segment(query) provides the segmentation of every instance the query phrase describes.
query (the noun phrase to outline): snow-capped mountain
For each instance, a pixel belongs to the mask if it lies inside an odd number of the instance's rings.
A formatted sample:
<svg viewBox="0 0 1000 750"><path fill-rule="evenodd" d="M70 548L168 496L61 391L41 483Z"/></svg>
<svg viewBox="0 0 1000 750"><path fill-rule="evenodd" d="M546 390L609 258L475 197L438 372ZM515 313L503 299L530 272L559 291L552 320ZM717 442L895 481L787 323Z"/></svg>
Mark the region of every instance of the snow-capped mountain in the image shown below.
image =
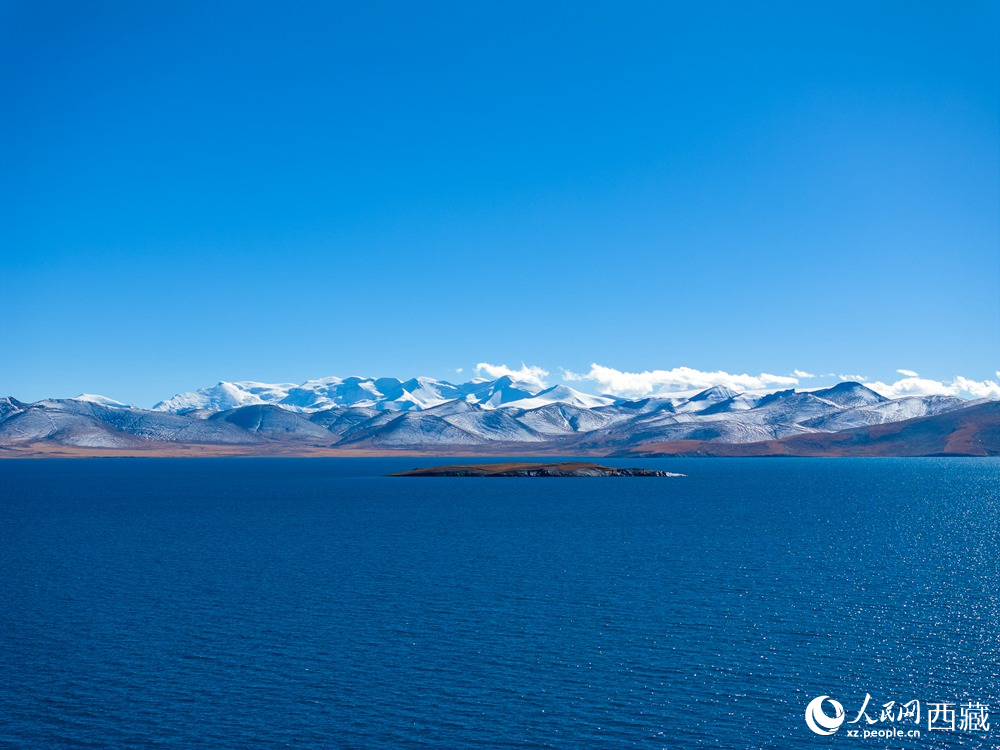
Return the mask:
<svg viewBox="0 0 1000 750"><path fill-rule="evenodd" d="M541 391L533 396L525 397L507 402L502 406L524 409L533 409L552 404L566 404L585 409L590 409L601 406L607 406L615 403L615 399L609 397L597 396L582 393L564 385L559 385Z"/></svg>
<svg viewBox="0 0 1000 750"><path fill-rule="evenodd" d="M851 381L844 381L832 387L810 392L815 396L845 408L851 408L871 406L887 402L889 399L881 395L859 383Z"/></svg>
<svg viewBox="0 0 1000 750"><path fill-rule="evenodd" d="M892 400L886 399L874 403L850 406L842 411L804 421L803 426L825 432L832 432L864 426L891 423L919 417L940 414L970 405L968 401L952 396L931 395L927 396L910 396Z"/></svg>
<svg viewBox="0 0 1000 750"><path fill-rule="evenodd" d="M272 404L292 411L314 412L337 407L365 407L388 411L425 410L456 399L478 404L486 408L498 408L522 402L531 402L535 406L559 401L588 407L612 403L614 399L587 395L561 385L539 392L529 385L505 376L495 380L477 379L458 385L425 377L418 377L403 381L393 378L331 377L307 381L301 384L268 384L250 381L221 382L214 386L176 395L155 405L152 410L179 413L198 411L222 411L242 406Z"/></svg>
<svg viewBox="0 0 1000 750"><path fill-rule="evenodd" d="M54 399L27 404L7 399L7 408L0 410L0 445L48 441L61 445L82 447L123 448L141 446L150 442L233 445L258 443L263 441L251 432L229 423L195 419L184 415L116 407L75 399Z"/></svg>
<svg viewBox="0 0 1000 750"><path fill-rule="evenodd" d="M475 379L461 385L422 377L403 380L393 378L330 377L293 385L249 381L229 382L177 395L145 411L105 397L84 394L74 399L55 399L26 404L11 397L0 399L0 447L38 443L91 448L130 449L147 445L241 445L264 451L276 445L322 448L444 450L449 447L483 451L597 453L676 441L737 445L782 440L799 435L830 433L935 416L969 407L971 403L955 397L931 396L887 399L859 383L847 382L819 390L743 394L718 385L697 393L664 395L634 401L586 394L563 385L542 389L504 377L495 380Z"/></svg>
<svg viewBox="0 0 1000 750"><path fill-rule="evenodd" d="M131 408L131 406L122 402L100 395L90 394L83 393L71 400L93 403L114 408Z"/></svg>
<svg viewBox="0 0 1000 750"><path fill-rule="evenodd" d="M246 406L278 402L287 397L290 390L297 387L293 384L268 384L249 381L231 382L223 381L214 386L176 395L153 406L153 410L180 413L203 410L216 412Z"/></svg>

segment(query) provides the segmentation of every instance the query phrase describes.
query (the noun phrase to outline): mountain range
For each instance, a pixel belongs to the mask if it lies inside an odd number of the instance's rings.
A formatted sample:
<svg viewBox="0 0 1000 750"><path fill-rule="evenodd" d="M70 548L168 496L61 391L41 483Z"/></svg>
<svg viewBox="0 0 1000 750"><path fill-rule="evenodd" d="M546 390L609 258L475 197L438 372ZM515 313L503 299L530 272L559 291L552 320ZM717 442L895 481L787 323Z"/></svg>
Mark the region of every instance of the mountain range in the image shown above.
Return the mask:
<svg viewBox="0 0 1000 750"><path fill-rule="evenodd" d="M12 397L0 398L0 455L369 455L398 452L448 454L545 455L866 455L863 445L878 443L870 455L1000 455L1000 441L994 423L1000 402L933 395L889 399L854 381L812 391L787 390L768 393L740 393L719 385L696 393L673 393L636 400L586 394L563 385L542 389L506 376L492 380L477 378L460 385L428 378L324 378L297 385L230 381L163 400L150 409L141 409L98 395L24 403Z"/></svg>
<svg viewBox="0 0 1000 750"><path fill-rule="evenodd" d="M302 384L269 384L249 381L237 382L221 382L214 386L176 395L155 405L153 410L185 413L206 410L215 412L245 406L271 404L293 412L309 413L341 407L369 408L379 411L422 411L457 400L478 405L485 409L515 406L526 409L555 401L589 408L614 403L615 399L585 394L562 385L540 390L529 384L505 376L494 380L478 378L459 385L420 376L404 381L393 378L332 377L306 381Z"/></svg>

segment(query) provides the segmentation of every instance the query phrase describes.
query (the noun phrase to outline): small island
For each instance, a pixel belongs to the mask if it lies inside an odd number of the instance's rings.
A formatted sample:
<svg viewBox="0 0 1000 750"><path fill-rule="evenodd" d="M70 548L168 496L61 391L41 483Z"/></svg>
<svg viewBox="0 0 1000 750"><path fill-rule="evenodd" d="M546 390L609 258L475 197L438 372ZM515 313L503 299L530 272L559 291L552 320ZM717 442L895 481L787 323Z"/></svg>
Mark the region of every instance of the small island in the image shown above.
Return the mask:
<svg viewBox="0 0 1000 750"><path fill-rule="evenodd" d="M453 465L424 468L391 474L388 476L407 477L680 477L686 475L664 471L636 468L615 468L588 462L537 463L531 462L510 462L506 463Z"/></svg>

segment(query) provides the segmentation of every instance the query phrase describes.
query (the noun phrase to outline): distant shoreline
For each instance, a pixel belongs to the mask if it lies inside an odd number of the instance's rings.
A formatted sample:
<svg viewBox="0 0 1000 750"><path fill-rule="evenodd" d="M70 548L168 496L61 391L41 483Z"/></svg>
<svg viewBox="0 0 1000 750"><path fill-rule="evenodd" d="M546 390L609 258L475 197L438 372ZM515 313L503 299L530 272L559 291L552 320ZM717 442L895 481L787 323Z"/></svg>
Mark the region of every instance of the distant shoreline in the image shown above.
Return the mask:
<svg viewBox="0 0 1000 750"><path fill-rule="evenodd" d="M95 448L66 446L55 444L26 444L13 446L0 446L0 460L86 459L91 458L200 459L223 458L349 458L496 459L508 459L521 457L563 459L590 458L640 460L664 458L966 458L991 458L998 454L958 453L849 453L823 452L801 453L753 452L752 448L761 444L735 445L727 444L677 445L673 453L637 450L633 452L572 452L548 450L523 451L525 445L509 450L485 453L480 446L467 450L450 446L448 451L432 451L424 449L393 449L321 448L278 446L272 448L259 446L180 445L176 444L154 445L147 448Z"/></svg>

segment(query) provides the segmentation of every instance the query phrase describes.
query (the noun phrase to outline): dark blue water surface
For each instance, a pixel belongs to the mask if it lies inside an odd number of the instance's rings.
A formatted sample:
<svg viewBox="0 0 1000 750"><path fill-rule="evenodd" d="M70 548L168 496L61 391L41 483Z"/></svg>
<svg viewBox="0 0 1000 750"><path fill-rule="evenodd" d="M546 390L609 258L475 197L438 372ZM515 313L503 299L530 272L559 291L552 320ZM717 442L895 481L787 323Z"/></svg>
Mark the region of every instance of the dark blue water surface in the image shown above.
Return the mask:
<svg viewBox="0 0 1000 750"><path fill-rule="evenodd" d="M414 459L105 459L0 461L0 746L15 748L271 748L934 747L1000 746L1000 459L709 459L618 462L685 472L687 478L524 479L388 478L389 472L437 462ZM868 692L873 719L885 701L981 702L993 709L990 732L930 731L923 713L921 739L878 740L813 734L804 723L805 706L817 695L833 696L854 719Z"/></svg>

